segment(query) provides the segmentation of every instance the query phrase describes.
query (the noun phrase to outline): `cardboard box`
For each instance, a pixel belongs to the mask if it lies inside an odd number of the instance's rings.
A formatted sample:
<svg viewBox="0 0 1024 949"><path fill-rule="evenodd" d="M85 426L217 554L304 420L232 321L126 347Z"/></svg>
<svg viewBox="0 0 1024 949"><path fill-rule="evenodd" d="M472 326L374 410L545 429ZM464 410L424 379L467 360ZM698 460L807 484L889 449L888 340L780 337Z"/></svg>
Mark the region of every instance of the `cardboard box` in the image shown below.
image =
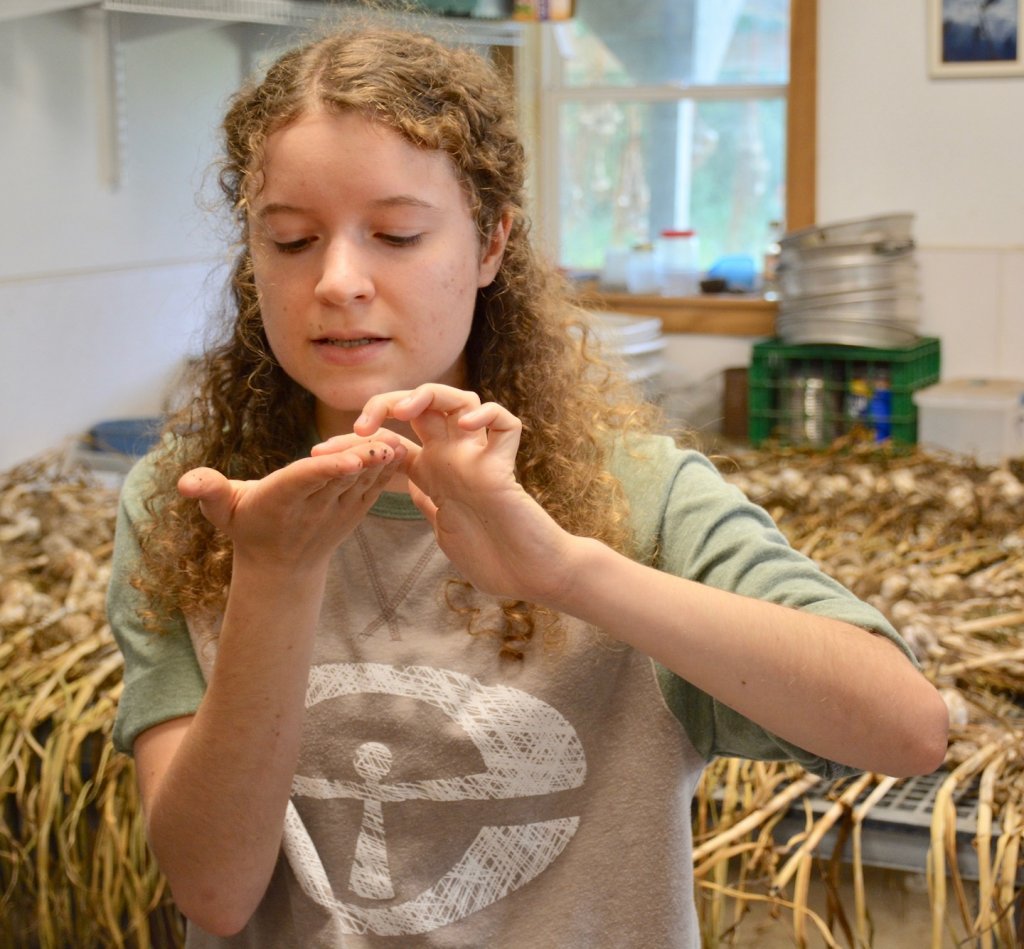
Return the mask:
<svg viewBox="0 0 1024 949"><path fill-rule="evenodd" d="M978 463L995 465L1009 459L1024 456L1024 380L958 379L923 388L914 393L914 400L918 408L918 441L922 447L939 449L974 458Z"/></svg>
<svg viewBox="0 0 1024 949"><path fill-rule="evenodd" d="M513 7L513 19L523 21L555 21L572 19L574 12L574 0L514 0Z"/></svg>

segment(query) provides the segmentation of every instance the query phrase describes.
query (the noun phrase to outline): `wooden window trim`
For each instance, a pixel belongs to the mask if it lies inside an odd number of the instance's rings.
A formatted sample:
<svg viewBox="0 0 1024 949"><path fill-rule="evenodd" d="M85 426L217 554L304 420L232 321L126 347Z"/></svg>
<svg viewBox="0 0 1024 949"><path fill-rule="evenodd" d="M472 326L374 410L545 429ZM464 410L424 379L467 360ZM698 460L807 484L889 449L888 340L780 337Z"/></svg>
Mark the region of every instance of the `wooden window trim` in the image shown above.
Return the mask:
<svg viewBox="0 0 1024 949"><path fill-rule="evenodd" d="M786 226L789 231L813 225L816 220L816 156L817 72L817 12L818 0L791 0L790 59L790 78L787 99L787 143Z"/></svg>

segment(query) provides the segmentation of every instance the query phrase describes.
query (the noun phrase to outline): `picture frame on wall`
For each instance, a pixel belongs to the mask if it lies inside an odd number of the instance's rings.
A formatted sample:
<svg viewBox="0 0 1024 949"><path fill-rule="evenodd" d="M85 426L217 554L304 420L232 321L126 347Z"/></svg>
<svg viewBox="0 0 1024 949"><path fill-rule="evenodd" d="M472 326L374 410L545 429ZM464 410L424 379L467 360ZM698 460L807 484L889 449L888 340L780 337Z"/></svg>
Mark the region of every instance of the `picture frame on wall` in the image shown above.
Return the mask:
<svg viewBox="0 0 1024 949"><path fill-rule="evenodd" d="M1024 0L929 0L929 74L935 78L1024 76L1024 58L1022 54L1020 30Z"/></svg>

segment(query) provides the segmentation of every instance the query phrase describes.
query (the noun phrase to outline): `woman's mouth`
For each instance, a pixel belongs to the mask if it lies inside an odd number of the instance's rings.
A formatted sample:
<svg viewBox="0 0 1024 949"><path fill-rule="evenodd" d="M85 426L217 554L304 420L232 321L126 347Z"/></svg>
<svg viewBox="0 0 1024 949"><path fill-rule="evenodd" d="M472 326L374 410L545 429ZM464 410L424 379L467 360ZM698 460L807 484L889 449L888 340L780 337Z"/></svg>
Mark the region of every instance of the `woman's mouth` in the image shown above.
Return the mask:
<svg viewBox="0 0 1024 949"><path fill-rule="evenodd" d="M325 338L318 341L319 343L342 348L355 348L377 342L378 338L362 337L357 339L337 339Z"/></svg>
<svg viewBox="0 0 1024 949"><path fill-rule="evenodd" d="M349 337L322 337L313 341L315 347L321 355L329 364L343 366L363 365L375 361L379 354L385 350L390 340L385 337L362 335Z"/></svg>

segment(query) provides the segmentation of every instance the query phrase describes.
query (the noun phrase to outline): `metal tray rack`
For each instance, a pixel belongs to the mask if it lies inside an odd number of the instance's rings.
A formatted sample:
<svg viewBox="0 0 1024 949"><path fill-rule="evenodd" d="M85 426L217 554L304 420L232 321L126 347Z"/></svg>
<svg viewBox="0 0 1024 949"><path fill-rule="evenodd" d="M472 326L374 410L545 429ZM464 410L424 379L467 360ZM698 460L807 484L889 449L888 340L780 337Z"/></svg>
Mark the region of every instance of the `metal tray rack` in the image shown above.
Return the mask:
<svg viewBox="0 0 1024 949"><path fill-rule="evenodd" d="M941 770L933 774L903 779L892 787L872 808L863 821L861 845L863 863L867 866L919 873L926 872L933 809L937 793L948 773ZM978 861L974 843L977 826L979 777L957 788L953 796L956 813L956 842L959 871L964 879L978 880ZM830 809L834 802L829 794L830 784L810 789L799 804L793 806L776 827L775 840L782 842L806 829L805 807L809 807L813 815L818 816ZM830 857L834 851L840 822L825 835L815 852L818 857ZM850 860L852 852L850 841L846 840L841 859ZM992 829L993 838L1001 831L998 822L993 820ZM854 808L871 792L869 787L854 804Z"/></svg>

